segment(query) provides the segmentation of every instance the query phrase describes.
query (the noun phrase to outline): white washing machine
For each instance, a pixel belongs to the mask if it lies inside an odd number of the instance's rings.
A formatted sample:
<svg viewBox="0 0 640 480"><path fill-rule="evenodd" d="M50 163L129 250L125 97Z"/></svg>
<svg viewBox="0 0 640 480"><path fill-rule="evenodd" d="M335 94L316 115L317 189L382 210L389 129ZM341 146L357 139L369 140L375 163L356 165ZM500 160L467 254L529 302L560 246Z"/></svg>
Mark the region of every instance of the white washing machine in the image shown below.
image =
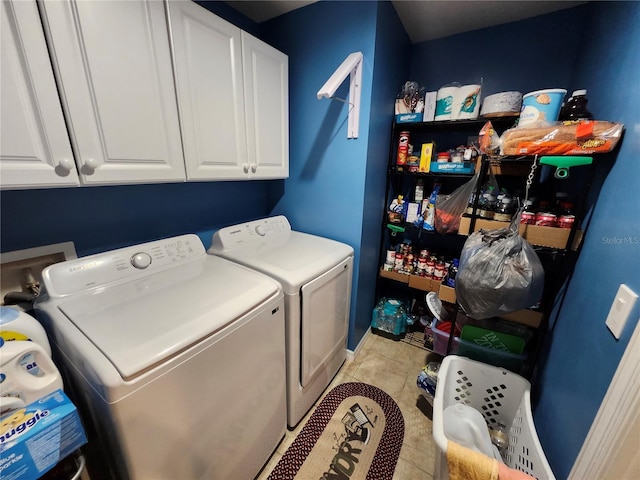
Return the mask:
<svg viewBox="0 0 640 480"><path fill-rule="evenodd" d="M346 359L346 344L348 331L354 249L343 243L313 235L293 231L286 217L276 216L223 228L214 233L209 253L221 256L269 275L280 282L284 290L285 298L287 369L287 415L289 428L294 428L323 392Z"/></svg>
<svg viewBox="0 0 640 480"><path fill-rule="evenodd" d="M184 235L55 264L43 270L44 292L36 302L36 312L49 333L56 359L89 434L88 455L91 478L143 479L253 479L272 454L286 431L284 301L280 285L268 276L223 259L209 255L196 235Z"/></svg>

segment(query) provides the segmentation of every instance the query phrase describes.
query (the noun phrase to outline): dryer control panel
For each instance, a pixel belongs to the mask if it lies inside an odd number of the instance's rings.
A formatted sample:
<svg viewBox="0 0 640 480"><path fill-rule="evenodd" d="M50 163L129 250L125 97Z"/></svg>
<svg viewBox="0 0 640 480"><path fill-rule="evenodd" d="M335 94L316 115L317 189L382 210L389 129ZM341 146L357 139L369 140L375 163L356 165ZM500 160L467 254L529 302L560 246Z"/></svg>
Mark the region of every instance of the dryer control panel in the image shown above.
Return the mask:
<svg viewBox="0 0 640 480"><path fill-rule="evenodd" d="M211 246L209 252L214 253L254 243L258 243L270 238L291 232L291 227L286 217L281 215L244 223L223 228L214 233Z"/></svg>
<svg viewBox="0 0 640 480"><path fill-rule="evenodd" d="M43 270L43 278L48 294L53 297L68 295L109 284L118 281L166 268L201 257L206 257L206 252L202 243L198 236L193 234L179 236L132 246L55 264L50 266Z"/></svg>

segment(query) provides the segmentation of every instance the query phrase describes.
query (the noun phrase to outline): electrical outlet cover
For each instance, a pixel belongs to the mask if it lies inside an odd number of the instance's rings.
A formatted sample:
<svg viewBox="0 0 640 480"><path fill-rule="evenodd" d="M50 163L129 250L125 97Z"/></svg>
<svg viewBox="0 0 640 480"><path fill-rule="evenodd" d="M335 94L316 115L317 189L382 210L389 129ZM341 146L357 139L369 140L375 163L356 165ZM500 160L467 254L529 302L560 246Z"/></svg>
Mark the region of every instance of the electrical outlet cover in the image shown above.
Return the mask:
<svg viewBox="0 0 640 480"><path fill-rule="evenodd" d="M621 284L612 305L605 323L616 339L619 339L630 314L638 297L639 296L625 285Z"/></svg>

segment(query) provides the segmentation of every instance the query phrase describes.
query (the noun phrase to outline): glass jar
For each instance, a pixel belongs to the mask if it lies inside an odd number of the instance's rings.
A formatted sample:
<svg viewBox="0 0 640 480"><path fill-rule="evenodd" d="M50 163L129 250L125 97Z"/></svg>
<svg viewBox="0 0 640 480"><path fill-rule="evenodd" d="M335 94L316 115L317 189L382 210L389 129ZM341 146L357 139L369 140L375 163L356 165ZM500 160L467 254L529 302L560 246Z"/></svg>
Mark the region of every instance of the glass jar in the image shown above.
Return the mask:
<svg viewBox="0 0 640 480"><path fill-rule="evenodd" d="M493 219L496 207L496 196L492 193L485 193L481 199L480 202L478 215L482 218L489 219Z"/></svg>
<svg viewBox="0 0 640 480"><path fill-rule="evenodd" d="M521 215L520 223L523 224L531 224L531 225L535 224L536 213L534 205L534 200L527 200L525 203L525 207Z"/></svg>
<svg viewBox="0 0 640 480"><path fill-rule="evenodd" d="M510 222L515 212L515 206L513 202L511 197L505 196L502 200L495 212L493 219L499 221Z"/></svg>

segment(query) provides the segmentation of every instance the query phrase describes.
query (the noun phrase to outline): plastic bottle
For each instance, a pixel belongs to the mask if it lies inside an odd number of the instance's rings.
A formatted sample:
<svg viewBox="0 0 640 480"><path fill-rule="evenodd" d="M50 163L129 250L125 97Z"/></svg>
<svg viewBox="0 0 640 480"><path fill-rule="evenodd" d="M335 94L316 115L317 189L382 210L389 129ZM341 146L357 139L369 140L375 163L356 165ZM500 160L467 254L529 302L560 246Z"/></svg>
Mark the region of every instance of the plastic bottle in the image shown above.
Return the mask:
<svg viewBox="0 0 640 480"><path fill-rule="evenodd" d="M494 458L492 444L488 428L483 416L479 411L467 405L461 403L457 403L446 408L443 413L443 423L445 436L450 440L478 452L486 455L491 458Z"/></svg>
<svg viewBox="0 0 640 480"><path fill-rule="evenodd" d="M450 287L455 287L455 278L456 278L459 266L459 260L458 258L454 258L449 268L446 281L446 285Z"/></svg>
<svg viewBox="0 0 640 480"><path fill-rule="evenodd" d="M22 311L10 307L0 306L0 336L4 341L27 340L35 342L42 346L47 354L51 357L51 349L46 332L41 324L32 316Z"/></svg>
<svg viewBox="0 0 640 480"><path fill-rule="evenodd" d="M592 119L593 115L588 111L587 106L588 101L586 97L587 90L576 90L569 99L566 104L563 113L563 119L566 120Z"/></svg>
<svg viewBox="0 0 640 480"><path fill-rule="evenodd" d="M414 193L414 201L417 203L421 203L424 198L424 181L421 179L417 179L416 181Z"/></svg>
<svg viewBox="0 0 640 480"><path fill-rule="evenodd" d="M4 411L23 407L52 392L63 387L62 379L57 368L42 346L37 343L23 340L5 341L0 338L0 410Z"/></svg>

